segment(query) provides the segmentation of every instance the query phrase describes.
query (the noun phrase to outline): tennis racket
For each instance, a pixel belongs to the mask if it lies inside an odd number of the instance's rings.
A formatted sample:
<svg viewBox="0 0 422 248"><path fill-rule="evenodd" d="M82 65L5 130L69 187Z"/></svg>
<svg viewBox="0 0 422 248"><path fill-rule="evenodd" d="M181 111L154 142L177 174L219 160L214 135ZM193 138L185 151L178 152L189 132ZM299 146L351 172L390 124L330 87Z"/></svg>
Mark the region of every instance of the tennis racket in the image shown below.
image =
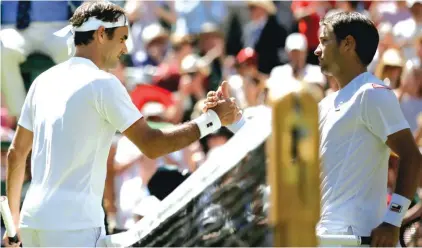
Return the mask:
<svg viewBox="0 0 422 248"><path fill-rule="evenodd" d="M371 241L371 237L358 236L352 235L318 235L317 237L321 246L355 246L353 247L364 245L370 245Z"/></svg>
<svg viewBox="0 0 422 248"><path fill-rule="evenodd" d="M0 209L2 218L6 228L6 231L9 241L10 244L18 244L19 240L17 235L16 228L14 224L11 212L8 204L8 200L6 196L1 196L0 199Z"/></svg>

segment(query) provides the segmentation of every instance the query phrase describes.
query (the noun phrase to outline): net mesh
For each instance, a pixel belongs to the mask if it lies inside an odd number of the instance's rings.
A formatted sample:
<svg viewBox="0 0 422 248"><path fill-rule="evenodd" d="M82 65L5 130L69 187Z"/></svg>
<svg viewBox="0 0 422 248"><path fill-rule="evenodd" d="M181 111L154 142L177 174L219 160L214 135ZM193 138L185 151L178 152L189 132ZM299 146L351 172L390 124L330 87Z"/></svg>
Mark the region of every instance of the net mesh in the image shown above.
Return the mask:
<svg viewBox="0 0 422 248"><path fill-rule="evenodd" d="M121 245L125 243L132 247L188 247L193 246L212 247L216 246L220 247L271 246L271 233L267 224L267 217L269 190L266 180L266 141L271 132L270 114L266 113L265 117L255 118L247 123L226 145L214 152L206 162L170 195L162 201L157 214L153 216L146 216L136 224L136 227L123 234L112 235L113 242Z"/></svg>
<svg viewBox="0 0 422 248"><path fill-rule="evenodd" d="M238 164L188 203L141 240L136 243L135 247L162 247L175 246L182 247L199 246L203 247L216 246L220 247L237 246L266 246L268 230L266 208L264 202L267 187L265 183L265 142L252 151Z"/></svg>

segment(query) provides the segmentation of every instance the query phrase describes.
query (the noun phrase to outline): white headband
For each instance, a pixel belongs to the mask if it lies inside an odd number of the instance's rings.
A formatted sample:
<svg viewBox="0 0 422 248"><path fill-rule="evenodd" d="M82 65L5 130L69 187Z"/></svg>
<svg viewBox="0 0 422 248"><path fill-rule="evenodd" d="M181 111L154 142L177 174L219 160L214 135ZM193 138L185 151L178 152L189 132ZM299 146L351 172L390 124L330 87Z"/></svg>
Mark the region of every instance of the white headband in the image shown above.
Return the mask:
<svg viewBox="0 0 422 248"><path fill-rule="evenodd" d="M125 15L121 15L116 22L105 22L100 20L95 17L91 17L79 27L75 27L71 25L68 25L60 30L55 32L54 35L60 37L64 37L68 36L67 40L68 50L68 54L70 55L72 50L74 46L74 36L75 32L84 32L96 30L100 27L102 26L105 28L112 28L119 27L128 26L128 22L126 17Z"/></svg>

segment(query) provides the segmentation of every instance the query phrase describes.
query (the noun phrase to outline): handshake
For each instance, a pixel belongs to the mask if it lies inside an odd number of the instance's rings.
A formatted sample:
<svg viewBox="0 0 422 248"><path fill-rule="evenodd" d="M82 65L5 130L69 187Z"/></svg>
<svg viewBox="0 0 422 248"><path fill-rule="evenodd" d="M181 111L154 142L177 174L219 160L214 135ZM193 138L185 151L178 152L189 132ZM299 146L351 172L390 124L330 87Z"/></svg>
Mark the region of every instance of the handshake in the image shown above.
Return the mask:
<svg viewBox="0 0 422 248"><path fill-rule="evenodd" d="M205 114L209 110L213 110L217 114L222 126L228 126L238 122L242 116L242 112L237 105L234 98L230 97L228 85L227 81L223 81L221 85L217 91L212 91L208 92L206 100L204 104L203 111Z"/></svg>

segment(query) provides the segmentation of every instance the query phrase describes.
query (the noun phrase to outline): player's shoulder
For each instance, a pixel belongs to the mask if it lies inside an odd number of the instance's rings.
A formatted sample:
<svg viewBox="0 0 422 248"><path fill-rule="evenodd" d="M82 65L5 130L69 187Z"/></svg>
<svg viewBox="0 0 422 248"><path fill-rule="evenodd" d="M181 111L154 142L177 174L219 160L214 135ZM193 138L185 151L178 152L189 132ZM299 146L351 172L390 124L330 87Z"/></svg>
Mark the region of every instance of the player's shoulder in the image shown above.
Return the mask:
<svg viewBox="0 0 422 248"><path fill-rule="evenodd" d="M394 99L396 99L396 96L392 88L385 84L383 81L379 80L371 80L362 85L362 86L359 91L360 94L365 97L366 101L377 102Z"/></svg>
<svg viewBox="0 0 422 248"><path fill-rule="evenodd" d="M122 85L119 79L114 75L110 73L100 70L96 70L91 74L89 79L87 80L90 82L92 86L97 87L101 87L101 88L105 87L109 88L110 87L115 87L120 86Z"/></svg>

